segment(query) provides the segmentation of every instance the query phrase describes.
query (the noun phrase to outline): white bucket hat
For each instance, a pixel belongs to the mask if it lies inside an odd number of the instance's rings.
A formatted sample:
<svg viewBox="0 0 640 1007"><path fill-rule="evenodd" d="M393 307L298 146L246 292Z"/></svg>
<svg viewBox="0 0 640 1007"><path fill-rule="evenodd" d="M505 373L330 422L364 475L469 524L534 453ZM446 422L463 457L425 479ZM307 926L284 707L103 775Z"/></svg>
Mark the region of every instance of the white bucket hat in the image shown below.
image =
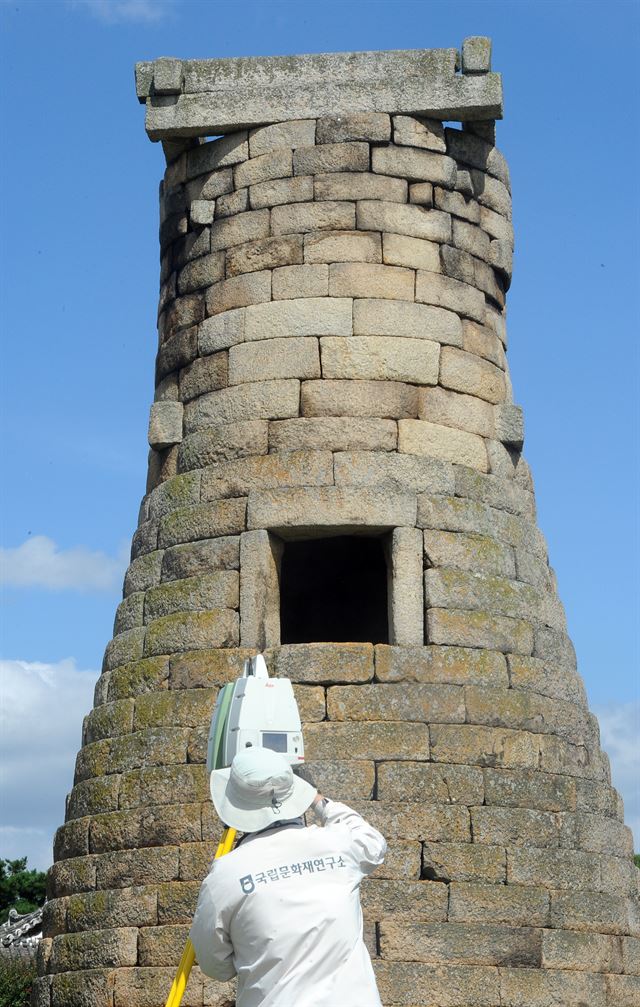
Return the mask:
<svg viewBox="0 0 640 1007"><path fill-rule="evenodd" d="M258 746L244 749L235 756L229 768L212 771L210 778L210 789L213 802L220 819L227 825L243 832L256 832L276 823L298 817L308 809L317 793L317 789L300 777L294 776L290 764L278 753Z"/></svg>

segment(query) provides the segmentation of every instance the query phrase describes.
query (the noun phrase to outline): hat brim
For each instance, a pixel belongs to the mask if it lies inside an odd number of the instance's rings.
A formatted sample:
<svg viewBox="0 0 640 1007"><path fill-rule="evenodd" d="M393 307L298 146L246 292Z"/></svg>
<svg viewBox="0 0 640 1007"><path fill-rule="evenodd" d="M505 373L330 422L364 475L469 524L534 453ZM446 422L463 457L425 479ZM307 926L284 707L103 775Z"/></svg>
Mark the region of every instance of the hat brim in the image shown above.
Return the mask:
<svg viewBox="0 0 640 1007"><path fill-rule="evenodd" d="M228 786L231 768L214 770L210 775L210 788L211 796L219 818L226 825L243 832L256 832L276 823L299 817L309 808L318 791L310 783L293 774L293 791L275 810L270 803L267 807L257 808L245 802L235 794L230 795Z"/></svg>

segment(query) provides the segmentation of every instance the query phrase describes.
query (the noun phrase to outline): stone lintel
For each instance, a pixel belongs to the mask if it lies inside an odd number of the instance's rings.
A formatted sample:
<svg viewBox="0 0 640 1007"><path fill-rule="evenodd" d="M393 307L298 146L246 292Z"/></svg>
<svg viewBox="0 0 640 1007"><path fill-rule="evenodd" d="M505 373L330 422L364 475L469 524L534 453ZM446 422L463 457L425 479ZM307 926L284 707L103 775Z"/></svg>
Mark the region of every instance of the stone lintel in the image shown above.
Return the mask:
<svg viewBox="0 0 640 1007"><path fill-rule="evenodd" d="M503 113L501 75L476 69L468 74L459 73L460 57L456 49L423 49L376 52L339 53L178 61L166 59L136 64L136 89L139 100L146 103L146 131L153 141L219 135L281 121L374 112L420 115L443 120L475 121L501 118Z"/></svg>

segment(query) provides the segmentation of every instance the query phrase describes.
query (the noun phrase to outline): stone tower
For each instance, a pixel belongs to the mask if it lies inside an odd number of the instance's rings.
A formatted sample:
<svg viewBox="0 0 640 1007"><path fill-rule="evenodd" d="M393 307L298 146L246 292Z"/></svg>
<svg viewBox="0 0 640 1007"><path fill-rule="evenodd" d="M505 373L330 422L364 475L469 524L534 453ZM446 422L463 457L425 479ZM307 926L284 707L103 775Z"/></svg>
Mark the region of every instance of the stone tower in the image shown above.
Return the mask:
<svg viewBox="0 0 640 1007"><path fill-rule="evenodd" d="M506 359L505 294L510 282L513 243L508 168L494 144L494 120L502 115L500 76L490 71L488 40L473 38L461 49L183 62L165 59L136 67L150 138L162 141L169 162L161 189L161 282L155 404L151 405L149 476L115 627L84 734L64 824L57 834L36 1007L162 1007L219 829L209 798L204 762L206 734L217 688L239 674L244 656L265 649L272 671L295 682L310 766L322 790L359 808L389 837L389 859L363 891L367 934L385 1007L619 1007L640 1003L637 881L631 838L585 696L535 511L532 479L522 455L522 411L513 403ZM220 1007L233 1001L233 989L207 980L195 968L184 1007Z"/></svg>

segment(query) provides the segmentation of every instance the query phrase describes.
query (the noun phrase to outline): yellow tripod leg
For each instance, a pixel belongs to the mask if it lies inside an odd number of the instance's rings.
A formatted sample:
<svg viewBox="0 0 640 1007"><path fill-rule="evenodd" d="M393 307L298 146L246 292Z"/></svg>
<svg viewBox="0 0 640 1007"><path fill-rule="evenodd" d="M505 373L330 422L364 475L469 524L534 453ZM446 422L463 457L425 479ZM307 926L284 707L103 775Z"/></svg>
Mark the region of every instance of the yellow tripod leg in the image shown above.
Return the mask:
<svg viewBox="0 0 640 1007"><path fill-rule="evenodd" d="M195 951L191 940L187 940L165 1007L180 1007L191 970L195 962ZM214 859L214 861L231 851L236 837L236 829L226 828L219 843Z"/></svg>

